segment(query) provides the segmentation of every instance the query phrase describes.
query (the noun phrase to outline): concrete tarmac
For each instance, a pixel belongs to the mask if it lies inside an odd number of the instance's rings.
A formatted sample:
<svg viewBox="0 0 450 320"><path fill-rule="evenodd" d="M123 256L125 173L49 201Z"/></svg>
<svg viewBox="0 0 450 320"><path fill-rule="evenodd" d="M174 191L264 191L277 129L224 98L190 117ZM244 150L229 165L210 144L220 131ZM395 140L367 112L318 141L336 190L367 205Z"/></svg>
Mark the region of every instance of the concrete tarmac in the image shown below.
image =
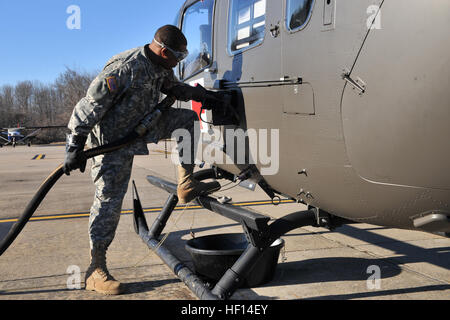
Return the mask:
<svg viewBox="0 0 450 320"><path fill-rule="evenodd" d="M294 230L283 237L285 241L273 281L256 288L240 289L233 295L232 300L287 300L300 299L347 300L351 299L398 300L450 300L450 239L427 233L386 228L364 224L352 224L340 228L333 232L320 228L307 227ZM119 296L105 296L84 290L84 273L89 263L88 217L94 194L88 162L86 173L75 172L69 177L63 176L50 192L33 217L13 244L0 258L0 300L197 300L195 296L147 246L136 234L133 229L131 184L123 204L123 213L115 238L108 252L108 266L112 276L126 284L126 293ZM64 160L64 146L9 147L0 148L0 233L5 231L22 212L43 180ZM192 266L191 258L184 248L185 242L191 238L215 233L242 233L242 227L235 222L205 210L178 210L172 216L164 232L169 233L166 242L181 260ZM157 208L162 206L167 199L168 193L148 184L146 175L155 175L176 182L176 168L164 152L166 146L162 143L158 145L149 145L150 155L135 157L132 177L137 186L148 224L152 224L158 213ZM291 203L274 206L267 202L268 197L259 189L253 192L237 187L216 194L230 196L234 202L246 202L248 208L274 218L305 209L302 205ZM169 143L169 151L174 145Z"/></svg>

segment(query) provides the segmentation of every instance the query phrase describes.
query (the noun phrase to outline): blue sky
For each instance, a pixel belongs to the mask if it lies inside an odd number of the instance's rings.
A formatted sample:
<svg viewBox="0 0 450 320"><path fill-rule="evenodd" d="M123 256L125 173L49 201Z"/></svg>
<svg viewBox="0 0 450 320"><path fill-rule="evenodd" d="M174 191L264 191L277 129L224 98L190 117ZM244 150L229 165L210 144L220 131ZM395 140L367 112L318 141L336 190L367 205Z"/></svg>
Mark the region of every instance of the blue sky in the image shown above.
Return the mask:
<svg viewBox="0 0 450 320"><path fill-rule="evenodd" d="M1 0L0 5L0 86L7 84L15 85L18 81L29 80L38 80L44 83L52 83L67 67L82 71L95 71L100 70L109 58L116 54L128 49L143 45L151 41L155 32L160 26L173 23L178 10L185 0L128 0L124 1L88 0L17 0L11 1ZM72 5L78 6L80 10L80 29L68 29L67 21L73 22L73 12L67 13L67 9Z"/></svg>

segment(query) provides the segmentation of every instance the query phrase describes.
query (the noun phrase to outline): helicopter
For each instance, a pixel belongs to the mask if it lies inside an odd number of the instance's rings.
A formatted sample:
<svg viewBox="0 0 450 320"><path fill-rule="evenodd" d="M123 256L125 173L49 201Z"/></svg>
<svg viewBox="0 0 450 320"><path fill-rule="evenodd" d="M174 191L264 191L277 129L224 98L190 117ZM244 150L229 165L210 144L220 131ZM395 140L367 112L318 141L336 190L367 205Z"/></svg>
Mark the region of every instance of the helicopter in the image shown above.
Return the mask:
<svg viewBox="0 0 450 320"><path fill-rule="evenodd" d="M450 93L448 89L450 76L450 47L445 26L450 19L450 3L440 0L429 3L401 0L371 0L349 1L325 0L187 0L179 11L174 22L187 38L189 55L174 70L180 81L218 91L230 102L219 108L208 108L196 102L178 102L177 107L196 111L202 128L197 160L201 168L206 162L212 167L197 172L196 179L227 179L253 191L257 184L277 206L284 197L301 205L298 212L286 214L271 222L268 216L232 206L226 197L199 196L195 202L204 208L241 224L248 244L245 250L212 286L202 281L201 266L215 268L217 261L204 262L213 251L204 250L208 245L190 249L196 273L190 270L158 239L177 203L177 185L156 176L146 177L151 184L170 193L166 203L152 226L148 227L134 186L134 229L142 239L201 300L229 299L284 234L305 226L321 227L333 231L346 224L363 223L384 227L428 232L446 237L450 236L450 126ZM175 134L176 141L190 141L182 132Z"/></svg>
<svg viewBox="0 0 450 320"><path fill-rule="evenodd" d="M351 1L325 0L187 0L179 11L175 23L184 33L188 41L189 56L174 70L180 80L191 85L199 83L208 89L227 90L234 93L233 108L222 112L202 110L196 103L177 102L179 107L196 110L202 123L202 143L206 148L214 141L218 154L236 160L235 145L225 132L245 131L245 162L218 161L211 163L224 171L259 183L273 200L277 194L314 208L319 208L332 216L381 226L438 233L448 237L450 230L450 150L448 140L450 136L450 93L448 89L450 76L450 47L445 26L450 18L450 4L443 0L428 3L402 0L373 0ZM254 155L248 145L256 142L258 135L246 133L250 130L276 131L276 138L267 149L280 155L275 173L263 174L268 162Z"/></svg>
<svg viewBox="0 0 450 320"><path fill-rule="evenodd" d="M7 138L3 137L0 135L0 139L4 141L4 144L0 143L0 147L11 145L15 148L17 144L22 144L31 147L32 139L43 129L48 129L67 128L64 126L55 126L33 127L23 127L19 126L15 128L0 128L1 132L0 133ZM31 133L26 135L22 134L22 130L33 130Z"/></svg>
<svg viewBox="0 0 450 320"><path fill-rule="evenodd" d="M201 126L200 163L207 162L213 167L195 173L198 180L217 178L232 180L251 190L258 184L275 205L284 197L307 206L307 210L292 213L277 219L269 225L270 217L228 204L227 200L200 195L195 201L202 207L239 222L249 243L242 255L223 275L214 286L205 282L168 249L160 238L163 230L178 202L177 185L154 176L146 178L152 184L171 194L150 229L147 225L136 187L133 183L134 225L135 231L191 290L201 299L227 299L231 296L276 240L290 231L303 226L325 227L332 230L345 221L450 235L450 151L448 139L450 135L449 81L450 69L450 46L446 27L450 17L450 2L442 0L428 2L397 0L367 0L349 1L325 0L187 0L178 12L175 22L187 38L189 54L174 71L182 82L228 93L231 98L226 108L209 110L197 102L177 102L177 107L190 109L197 112ZM40 201L63 173L60 166L43 184L33 200ZM32 201L12 231L15 238L38 205ZM5 249L15 239L11 237L1 245Z"/></svg>

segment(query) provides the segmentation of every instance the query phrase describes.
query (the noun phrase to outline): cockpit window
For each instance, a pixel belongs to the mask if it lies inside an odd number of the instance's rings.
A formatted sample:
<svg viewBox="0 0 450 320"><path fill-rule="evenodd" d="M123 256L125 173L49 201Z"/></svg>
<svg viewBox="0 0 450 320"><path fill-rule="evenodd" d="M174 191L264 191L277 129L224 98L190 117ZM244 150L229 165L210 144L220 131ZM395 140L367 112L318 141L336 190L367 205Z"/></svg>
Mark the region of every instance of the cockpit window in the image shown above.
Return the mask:
<svg viewBox="0 0 450 320"><path fill-rule="evenodd" d="M195 3L185 10L182 23L182 30L188 41L188 45L187 47L189 54L186 59L180 63L180 75L181 79L186 79L197 73L211 64L212 60L212 23L214 0L203 0Z"/></svg>
<svg viewBox="0 0 450 320"><path fill-rule="evenodd" d="M314 2L314 0L287 0L286 10L286 17L287 17L286 21L288 30L294 30L303 28L306 25L310 18Z"/></svg>
<svg viewBox="0 0 450 320"><path fill-rule="evenodd" d="M265 28L266 0L231 0L230 3L229 26L228 37L228 48L230 53L233 54L254 46L262 42L264 38Z"/></svg>
<svg viewBox="0 0 450 320"><path fill-rule="evenodd" d="M173 25L178 27L180 15L180 11L179 10L174 18Z"/></svg>

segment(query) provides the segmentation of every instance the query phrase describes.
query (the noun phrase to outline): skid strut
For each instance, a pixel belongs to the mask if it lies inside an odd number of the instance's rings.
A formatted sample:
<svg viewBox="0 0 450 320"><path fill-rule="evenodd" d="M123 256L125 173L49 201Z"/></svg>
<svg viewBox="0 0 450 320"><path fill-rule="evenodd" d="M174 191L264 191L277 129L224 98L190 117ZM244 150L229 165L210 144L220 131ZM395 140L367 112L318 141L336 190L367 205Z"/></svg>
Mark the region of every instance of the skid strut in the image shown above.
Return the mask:
<svg viewBox="0 0 450 320"><path fill-rule="evenodd" d="M151 227L148 228L135 185L133 185L134 211L134 221L135 231L142 239L161 259L173 272L201 300L228 300L238 288L266 250L273 242L286 233L297 228L310 225L318 227L318 211L314 209L294 213L279 219L269 225L270 218L266 216L238 207L228 204L222 204L212 197L200 196L195 201L201 206L218 214L240 223L250 244L233 266L229 268L213 288L204 282L179 259L171 253L164 243L160 243L159 239L166 224L178 202L177 191L177 185L153 176L148 176L147 180L153 185L165 190L170 194L163 208ZM226 173L217 172L217 168L199 171L193 175L199 181L213 178L217 179L226 178Z"/></svg>

